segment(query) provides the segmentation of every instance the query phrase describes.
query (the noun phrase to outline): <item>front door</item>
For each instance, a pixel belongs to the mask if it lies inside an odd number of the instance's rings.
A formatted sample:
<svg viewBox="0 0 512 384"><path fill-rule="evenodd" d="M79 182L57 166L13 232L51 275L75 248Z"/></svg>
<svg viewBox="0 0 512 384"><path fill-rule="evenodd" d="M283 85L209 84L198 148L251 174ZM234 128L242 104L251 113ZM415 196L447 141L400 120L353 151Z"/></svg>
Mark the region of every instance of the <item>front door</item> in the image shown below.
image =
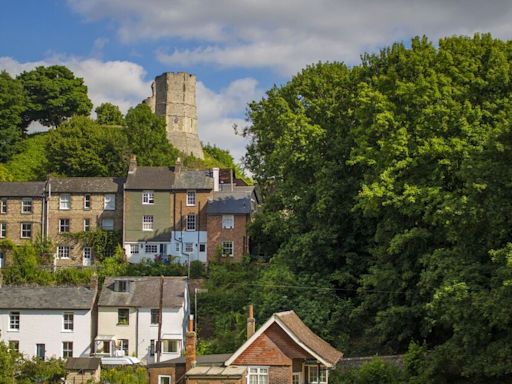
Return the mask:
<svg viewBox="0 0 512 384"><path fill-rule="evenodd" d="M45 344L36 344L36 357L42 360L45 360Z"/></svg>
<svg viewBox="0 0 512 384"><path fill-rule="evenodd" d="M91 266L92 262L92 249L89 247L84 247L83 250L83 266Z"/></svg>

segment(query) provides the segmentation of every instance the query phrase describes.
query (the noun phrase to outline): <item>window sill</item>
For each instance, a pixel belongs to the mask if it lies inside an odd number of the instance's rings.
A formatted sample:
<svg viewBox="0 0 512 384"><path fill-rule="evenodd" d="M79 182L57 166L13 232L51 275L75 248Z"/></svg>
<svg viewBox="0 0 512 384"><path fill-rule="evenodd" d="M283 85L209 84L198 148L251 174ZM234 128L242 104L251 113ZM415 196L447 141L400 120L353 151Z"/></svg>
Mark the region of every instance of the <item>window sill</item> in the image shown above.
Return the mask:
<svg viewBox="0 0 512 384"><path fill-rule="evenodd" d="M73 330L61 330L61 333L72 333L75 331Z"/></svg>
<svg viewBox="0 0 512 384"><path fill-rule="evenodd" d="M20 332L20 329L8 329L7 332L18 333Z"/></svg>
<svg viewBox="0 0 512 384"><path fill-rule="evenodd" d="M116 326L129 326L129 324L127 323L117 323Z"/></svg>

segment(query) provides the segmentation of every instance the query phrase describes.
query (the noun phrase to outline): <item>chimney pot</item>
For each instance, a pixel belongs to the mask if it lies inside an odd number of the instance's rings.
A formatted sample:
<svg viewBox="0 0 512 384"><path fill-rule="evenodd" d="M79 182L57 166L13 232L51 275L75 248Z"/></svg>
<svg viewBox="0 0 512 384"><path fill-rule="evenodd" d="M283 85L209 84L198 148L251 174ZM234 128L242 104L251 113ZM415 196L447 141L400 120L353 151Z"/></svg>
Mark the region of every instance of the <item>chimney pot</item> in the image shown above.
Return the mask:
<svg viewBox="0 0 512 384"><path fill-rule="evenodd" d="M135 172L137 168L137 163L136 156L135 154L131 154L129 164L129 168L128 173L132 174L135 173Z"/></svg>
<svg viewBox="0 0 512 384"><path fill-rule="evenodd" d="M186 371L187 371L196 366L196 342L197 338L196 333L194 330L194 319L193 315L190 315L188 325L188 331L186 335L186 339L185 358Z"/></svg>
<svg viewBox="0 0 512 384"><path fill-rule="evenodd" d="M253 304L250 304L248 308L248 312L247 325L247 339L251 338L254 335L255 331L255 321L253 311Z"/></svg>
<svg viewBox="0 0 512 384"><path fill-rule="evenodd" d="M180 157L179 156L176 160L175 167L175 173L179 174L181 172L182 168L182 162Z"/></svg>

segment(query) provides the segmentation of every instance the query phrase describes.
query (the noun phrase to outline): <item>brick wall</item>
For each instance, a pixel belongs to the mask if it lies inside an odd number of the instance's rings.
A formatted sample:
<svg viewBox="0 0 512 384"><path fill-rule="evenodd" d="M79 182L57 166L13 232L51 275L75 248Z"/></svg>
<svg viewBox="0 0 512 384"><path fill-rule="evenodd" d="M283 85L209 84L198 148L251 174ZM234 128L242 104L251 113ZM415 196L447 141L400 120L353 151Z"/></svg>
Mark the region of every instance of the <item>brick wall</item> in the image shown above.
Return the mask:
<svg viewBox="0 0 512 384"><path fill-rule="evenodd" d="M276 384L292 384L292 366L273 366L269 368L269 383Z"/></svg>
<svg viewBox="0 0 512 384"><path fill-rule="evenodd" d="M150 384L160 384L158 379L159 375L171 376L171 382L172 384L176 384L176 380L180 378L176 376L177 372L175 367L159 367L151 368L153 367L149 368L148 367L149 383Z"/></svg>
<svg viewBox="0 0 512 384"><path fill-rule="evenodd" d="M12 241L16 244L22 244L27 241L34 240L39 233L40 235L42 231L43 209L43 202L42 198L32 198L32 212L28 213L22 213L22 197L10 197L1 199L7 199L7 213L3 214L0 214L0 223L6 223L6 238ZM30 223L32 226L32 231L31 238L26 239L21 237L21 223Z"/></svg>
<svg viewBox="0 0 512 384"><path fill-rule="evenodd" d="M264 333L257 338L233 363L233 365L256 366L289 366L291 371L292 360L281 351L273 341Z"/></svg>
<svg viewBox="0 0 512 384"><path fill-rule="evenodd" d="M234 228L228 229L222 227L222 215L208 215L207 229L208 231L208 245L207 247L208 261L217 261L217 247L222 247L223 241L233 241L234 250L234 255L232 258L228 257L220 257L220 261L233 261L240 262L244 254L248 253L247 229L246 228L248 221L248 215L234 215Z"/></svg>
<svg viewBox="0 0 512 384"><path fill-rule="evenodd" d="M176 226L175 231L186 231L186 220L188 214L196 214L196 231L207 231L207 219L206 210L208 199L211 195L211 191L196 190L196 204L193 206L187 206L187 191L179 190L175 192L176 203L175 207L176 211Z"/></svg>
<svg viewBox="0 0 512 384"><path fill-rule="evenodd" d="M82 245L68 237L59 234L59 223L60 219L69 219L69 233L76 233L84 231L84 220L88 218L90 225L90 231L93 231L102 225L103 219L113 219L114 230L122 231L123 197L120 193L115 194L115 210L104 210L104 193L99 193L89 194L91 203L89 208L84 208L84 199L85 193L71 193L71 204L70 209L60 209L60 193L53 193L49 200L49 218L48 216L49 227L48 231L50 237L56 246L63 245L70 247L70 255L69 259L57 259L57 266L77 266L82 265Z"/></svg>

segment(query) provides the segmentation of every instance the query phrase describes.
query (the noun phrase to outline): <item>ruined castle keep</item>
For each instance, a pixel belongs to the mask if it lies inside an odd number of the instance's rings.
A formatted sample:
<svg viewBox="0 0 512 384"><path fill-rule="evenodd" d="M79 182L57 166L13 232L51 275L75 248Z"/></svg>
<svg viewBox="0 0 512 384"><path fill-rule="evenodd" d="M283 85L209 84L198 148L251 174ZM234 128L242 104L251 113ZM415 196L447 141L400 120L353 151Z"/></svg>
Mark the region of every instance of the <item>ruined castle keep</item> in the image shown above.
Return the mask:
<svg viewBox="0 0 512 384"><path fill-rule="evenodd" d="M170 143L179 150L188 155L191 154L203 160L204 156L198 135L197 122L196 93L196 76L182 72L176 73L168 72L157 76L152 84L152 96L146 99L145 101L154 113L165 118L167 137Z"/></svg>

